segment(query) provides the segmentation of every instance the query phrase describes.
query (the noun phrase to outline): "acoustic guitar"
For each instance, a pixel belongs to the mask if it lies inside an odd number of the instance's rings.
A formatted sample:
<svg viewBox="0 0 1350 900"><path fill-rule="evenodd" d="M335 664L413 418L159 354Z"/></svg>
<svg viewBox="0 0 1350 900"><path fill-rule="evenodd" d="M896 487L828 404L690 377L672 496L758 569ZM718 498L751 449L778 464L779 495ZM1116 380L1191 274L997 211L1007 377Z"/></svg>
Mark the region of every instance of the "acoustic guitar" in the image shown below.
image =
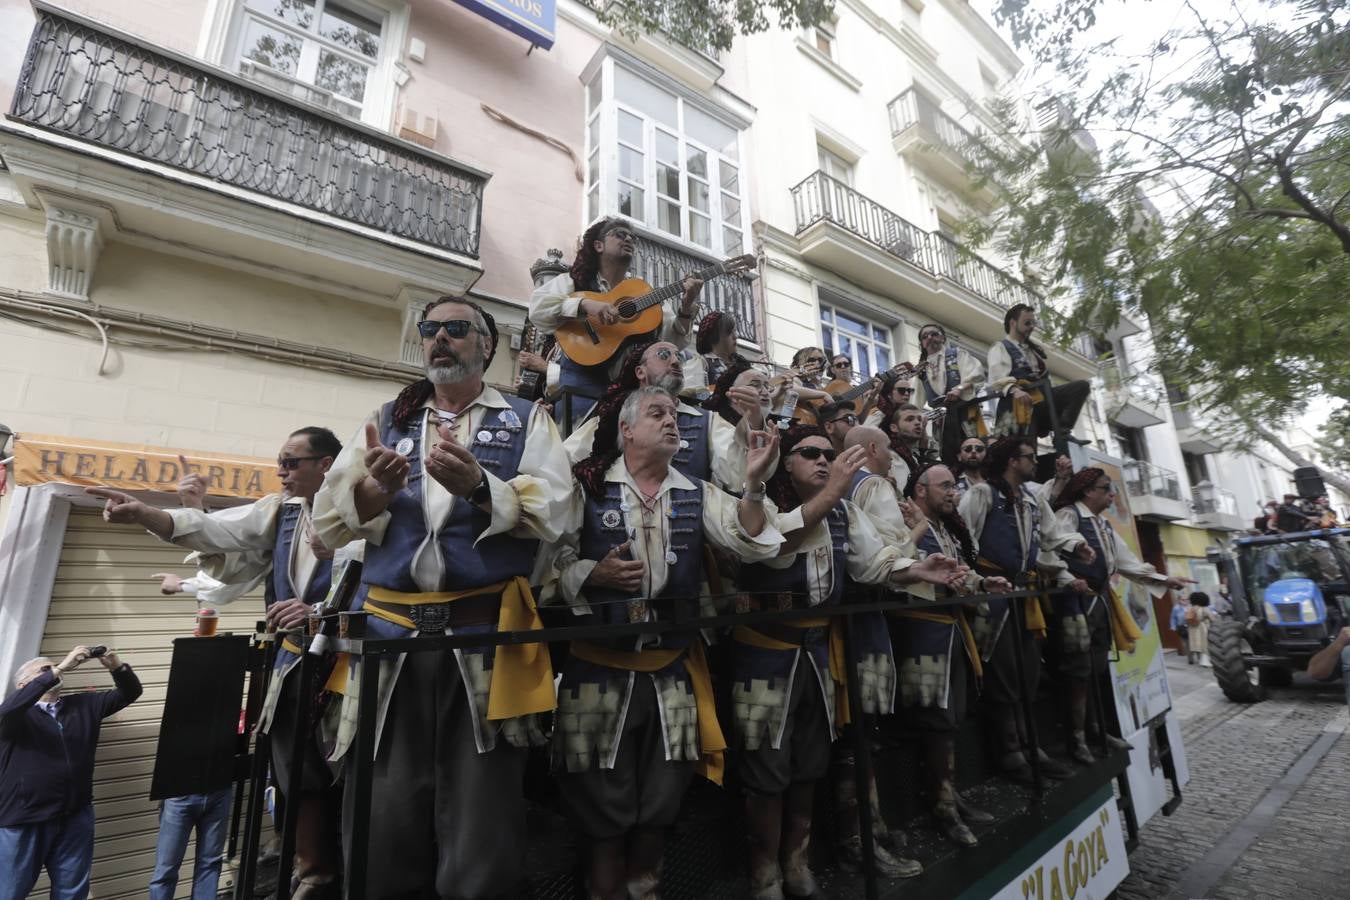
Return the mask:
<svg viewBox="0 0 1350 900"><path fill-rule="evenodd" d="M836 379L825 386L824 390L834 396L834 402L849 403L853 404L855 414L862 416L865 395L880 380L884 380L893 375L898 379L912 379L917 370L913 363L903 362L884 373L867 380L856 386L842 379Z"/></svg>
<svg viewBox="0 0 1350 900"><path fill-rule="evenodd" d="M565 355L575 363L585 366L597 366L605 363L616 354L627 340L658 330L662 323L661 305L667 300L680 296L684 278L655 290L642 279L633 278L624 280L607 292L576 292L572 297L603 302L614 307L619 321L606 326L590 315L560 324L554 333ZM705 282L717 277L747 271L755 265L755 256L747 254L729 258L718 264L694 273L693 277Z"/></svg>

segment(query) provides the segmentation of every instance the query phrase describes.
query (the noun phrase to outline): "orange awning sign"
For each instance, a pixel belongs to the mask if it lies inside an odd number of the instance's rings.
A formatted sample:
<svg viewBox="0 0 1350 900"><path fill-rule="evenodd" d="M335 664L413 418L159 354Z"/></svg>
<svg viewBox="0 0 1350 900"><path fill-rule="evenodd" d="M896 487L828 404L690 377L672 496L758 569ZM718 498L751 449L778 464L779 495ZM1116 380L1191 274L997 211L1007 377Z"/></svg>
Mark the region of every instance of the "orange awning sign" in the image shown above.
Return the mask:
<svg viewBox="0 0 1350 900"><path fill-rule="evenodd" d="M15 439L14 466L16 484L27 485L58 482L81 485L103 485L124 490L149 490L173 492L185 473L179 461L180 454L187 460L189 472L200 474L206 481L208 494L256 499L282 490L274 463L265 459L113 442L94 442L78 438L38 435L23 435Z"/></svg>

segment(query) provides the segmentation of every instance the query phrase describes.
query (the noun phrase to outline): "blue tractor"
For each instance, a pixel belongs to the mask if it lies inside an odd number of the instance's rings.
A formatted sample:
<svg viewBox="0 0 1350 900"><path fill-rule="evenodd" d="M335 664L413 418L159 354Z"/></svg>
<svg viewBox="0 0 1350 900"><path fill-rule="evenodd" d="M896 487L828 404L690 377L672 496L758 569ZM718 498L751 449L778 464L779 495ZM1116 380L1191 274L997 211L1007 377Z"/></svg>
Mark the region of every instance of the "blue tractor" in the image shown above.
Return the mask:
<svg viewBox="0 0 1350 900"><path fill-rule="evenodd" d="M1234 540L1231 554L1223 554L1220 562L1227 570L1233 609L1232 618L1214 621L1209 630L1209 653L1217 683L1230 700L1247 703L1264 699L1266 687L1289 686L1294 671L1305 669L1311 656L1327 645L1342 627L1350 624L1350 528L1332 528L1305 532L1243 537Z"/></svg>

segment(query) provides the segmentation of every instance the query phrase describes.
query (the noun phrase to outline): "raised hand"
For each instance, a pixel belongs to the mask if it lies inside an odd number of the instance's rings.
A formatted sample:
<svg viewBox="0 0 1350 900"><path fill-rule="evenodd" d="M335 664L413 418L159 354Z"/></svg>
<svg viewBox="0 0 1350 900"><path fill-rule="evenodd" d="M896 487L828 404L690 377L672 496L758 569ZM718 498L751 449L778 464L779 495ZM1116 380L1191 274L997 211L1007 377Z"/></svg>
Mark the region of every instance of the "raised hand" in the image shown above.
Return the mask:
<svg viewBox="0 0 1350 900"><path fill-rule="evenodd" d="M424 461L425 472L452 494L463 497L469 496L482 481L483 471L471 452L460 444L447 429L442 429L440 440L432 447Z"/></svg>
<svg viewBox="0 0 1350 900"><path fill-rule="evenodd" d="M750 429L763 429L764 412L759 391L745 386L733 386L727 390L726 397L732 406L747 422Z"/></svg>
<svg viewBox="0 0 1350 900"><path fill-rule="evenodd" d="M703 286L704 282L691 273L686 275L682 282L682 287L684 291L682 306L685 311L690 310L695 303Z"/></svg>
<svg viewBox="0 0 1350 900"><path fill-rule="evenodd" d="M90 487L85 489L85 494L106 500L103 516L105 521L118 524L141 524L149 507L129 494L104 487Z"/></svg>
<svg viewBox="0 0 1350 900"><path fill-rule="evenodd" d="M198 473L190 471L188 461L182 454L178 454L178 460L183 474L177 485L177 493L181 504L184 508L203 509L207 486L205 479Z"/></svg>
<svg viewBox="0 0 1350 900"><path fill-rule="evenodd" d="M100 663L109 671L115 670L122 664L120 659L114 651L108 649L104 655L98 658Z"/></svg>
<svg viewBox="0 0 1350 900"><path fill-rule="evenodd" d="M779 443L779 433L757 430L748 433L749 444L747 451L746 480L748 485L758 485L764 483L772 474L772 470L776 466Z"/></svg>
<svg viewBox="0 0 1350 900"><path fill-rule="evenodd" d="M365 430L366 434L367 450L364 460L369 476L383 493L395 493L406 485L410 465L407 458L394 450L383 445L374 423L367 422Z"/></svg>
<svg viewBox="0 0 1350 900"><path fill-rule="evenodd" d="M646 569L645 564L640 561L623 559L622 555L630 549L632 541L626 541L610 550L596 565L585 583L591 585L633 593L641 589Z"/></svg>
<svg viewBox="0 0 1350 900"><path fill-rule="evenodd" d="M89 648L84 645L76 645L56 667L58 675L76 668L89 658Z"/></svg>
<svg viewBox="0 0 1350 900"><path fill-rule="evenodd" d="M177 575L172 573L155 573L152 578L161 582L160 587L161 594L171 595L183 592L183 583L184 579Z"/></svg>
<svg viewBox="0 0 1350 900"><path fill-rule="evenodd" d="M847 448L831 464L829 475L824 490L832 495L836 502L844 496L850 488L853 476L862 469L867 459L867 450L862 444Z"/></svg>
<svg viewBox="0 0 1350 900"><path fill-rule="evenodd" d="M900 499L900 508L903 520L908 527L912 529L927 521L926 516L915 502L907 498Z"/></svg>

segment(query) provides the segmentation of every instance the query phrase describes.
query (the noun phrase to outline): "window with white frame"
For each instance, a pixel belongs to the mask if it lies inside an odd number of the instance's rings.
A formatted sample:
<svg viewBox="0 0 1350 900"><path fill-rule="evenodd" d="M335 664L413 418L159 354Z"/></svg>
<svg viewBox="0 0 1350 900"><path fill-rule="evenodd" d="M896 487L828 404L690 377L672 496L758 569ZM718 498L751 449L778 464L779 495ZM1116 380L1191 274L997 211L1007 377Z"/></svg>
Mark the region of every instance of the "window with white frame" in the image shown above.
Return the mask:
<svg viewBox="0 0 1350 900"><path fill-rule="evenodd" d="M832 18L821 22L813 27L806 28L808 43L825 56L831 59L835 58L837 19Z"/></svg>
<svg viewBox="0 0 1350 900"><path fill-rule="evenodd" d="M240 73L270 87L354 119L361 119L380 59L388 12L358 0L243 0L237 18L228 64Z"/></svg>
<svg viewBox="0 0 1350 900"><path fill-rule="evenodd" d="M823 146L818 145L818 163L820 171L850 186L853 184L853 164L847 160Z"/></svg>
<svg viewBox="0 0 1350 900"><path fill-rule="evenodd" d="M820 307L822 345L828 355L846 354L852 359L854 372L865 379L893 367L892 336L891 326L873 321L827 301L823 292Z"/></svg>
<svg viewBox="0 0 1350 900"><path fill-rule="evenodd" d="M656 231L723 255L743 253L745 234L739 129L664 86L643 77L608 58L587 85L586 218L590 222L602 215L619 214Z"/></svg>

